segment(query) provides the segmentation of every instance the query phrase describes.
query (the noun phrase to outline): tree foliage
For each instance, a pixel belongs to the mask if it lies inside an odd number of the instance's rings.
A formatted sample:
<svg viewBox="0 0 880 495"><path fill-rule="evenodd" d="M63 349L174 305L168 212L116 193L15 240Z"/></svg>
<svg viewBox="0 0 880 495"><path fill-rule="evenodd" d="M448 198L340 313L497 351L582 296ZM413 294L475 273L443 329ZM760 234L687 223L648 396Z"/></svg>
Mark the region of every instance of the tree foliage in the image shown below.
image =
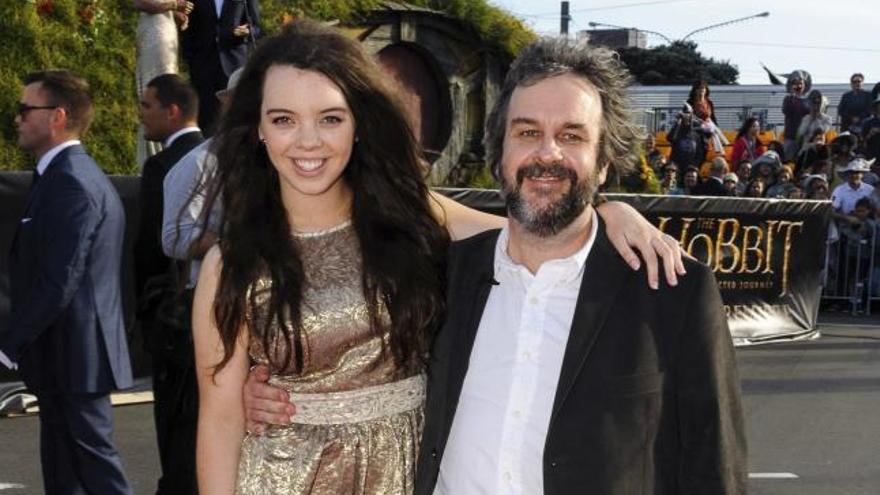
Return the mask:
<svg viewBox="0 0 880 495"><path fill-rule="evenodd" d="M22 88L21 79L30 72L51 68L68 68L85 77L91 85L96 105L96 119L84 142L88 150L107 173L122 174L136 173L135 144L137 125L137 105L135 91L135 31L138 13L131 6L132 0L0 0L0 92L0 169L24 169L32 165L32 161L17 149L14 122L15 110ZM483 0L411 0L410 4L443 12L472 26L485 40L487 47L514 55L535 36L520 20ZM265 31L270 34L292 19L306 17L321 20L338 20L344 23L356 22L387 3L381 0L260 0Z"/></svg>
<svg viewBox="0 0 880 495"><path fill-rule="evenodd" d="M739 74L738 68L727 61L717 61L712 58L706 58L697 49L697 44L690 41L676 41L668 45L663 45L647 49L633 47L620 49L619 53L622 61L626 64L637 82L644 85L688 85L701 79L711 84L736 84Z"/></svg>
<svg viewBox="0 0 880 495"><path fill-rule="evenodd" d="M135 56L133 40L136 22L129 0L17 0L0 2L0 86L0 169L23 169L31 162L16 147L17 136L14 125L15 109L22 90L21 80L28 73L49 68L68 68L87 78L91 86L96 105L95 120L86 138L88 149L105 170L117 173L135 170L136 103L134 77Z"/></svg>

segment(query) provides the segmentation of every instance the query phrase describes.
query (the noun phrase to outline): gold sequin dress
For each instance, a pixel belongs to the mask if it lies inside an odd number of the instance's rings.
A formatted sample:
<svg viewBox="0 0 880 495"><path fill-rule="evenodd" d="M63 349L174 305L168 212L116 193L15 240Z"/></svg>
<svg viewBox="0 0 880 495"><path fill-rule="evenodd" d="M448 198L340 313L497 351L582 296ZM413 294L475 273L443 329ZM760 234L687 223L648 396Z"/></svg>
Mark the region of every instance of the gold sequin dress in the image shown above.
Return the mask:
<svg viewBox="0 0 880 495"><path fill-rule="evenodd" d="M304 265L306 280L302 308L303 327L303 370L299 373L273 369L269 383L287 389L297 410L290 425L270 427L262 436L247 435L242 444L236 493L243 495L302 494L327 495L354 494L405 494L412 493L418 447L423 423L424 376L407 376L382 349L382 339L388 339L388 334L380 336L372 333L361 286L361 260L358 241L351 223L347 223L322 232L296 235ZM249 350L253 361L267 363L267 355L260 338L251 337ZM252 289L259 309L251 316L260 327L260 302L266 299L267 281L260 281ZM281 331L275 331L275 342L281 342Z"/></svg>

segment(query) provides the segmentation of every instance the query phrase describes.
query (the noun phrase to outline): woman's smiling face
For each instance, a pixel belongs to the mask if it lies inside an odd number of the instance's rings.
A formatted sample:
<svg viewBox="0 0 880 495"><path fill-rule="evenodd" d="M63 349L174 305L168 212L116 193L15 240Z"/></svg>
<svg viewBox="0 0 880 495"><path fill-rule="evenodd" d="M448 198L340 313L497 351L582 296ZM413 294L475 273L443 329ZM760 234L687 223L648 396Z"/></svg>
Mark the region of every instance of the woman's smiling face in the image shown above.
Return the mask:
<svg viewBox="0 0 880 495"><path fill-rule="evenodd" d="M355 136L355 122L347 101L341 89L324 74L287 65L276 65L269 68L265 77L259 127L260 138L264 141L269 158L279 175L282 192L282 196L294 200L309 196L318 196L328 193L338 193L347 187L341 177L351 157Z"/></svg>

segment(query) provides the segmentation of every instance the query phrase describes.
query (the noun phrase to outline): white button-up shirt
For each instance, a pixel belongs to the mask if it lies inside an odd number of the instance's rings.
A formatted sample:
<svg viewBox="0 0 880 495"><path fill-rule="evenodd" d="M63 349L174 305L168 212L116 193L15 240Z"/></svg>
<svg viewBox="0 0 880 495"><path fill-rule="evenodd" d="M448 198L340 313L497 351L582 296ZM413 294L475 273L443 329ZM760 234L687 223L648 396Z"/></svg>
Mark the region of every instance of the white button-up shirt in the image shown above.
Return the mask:
<svg viewBox="0 0 880 495"><path fill-rule="evenodd" d="M502 495L543 493L543 452L562 363L587 258L596 237L597 221L594 210L591 231L584 246L570 257L544 262L534 275L524 266L514 263L507 254L508 232L506 227L500 234L496 245L494 267L496 285L491 289L475 340L456 412L442 459L434 495L485 494Z"/></svg>

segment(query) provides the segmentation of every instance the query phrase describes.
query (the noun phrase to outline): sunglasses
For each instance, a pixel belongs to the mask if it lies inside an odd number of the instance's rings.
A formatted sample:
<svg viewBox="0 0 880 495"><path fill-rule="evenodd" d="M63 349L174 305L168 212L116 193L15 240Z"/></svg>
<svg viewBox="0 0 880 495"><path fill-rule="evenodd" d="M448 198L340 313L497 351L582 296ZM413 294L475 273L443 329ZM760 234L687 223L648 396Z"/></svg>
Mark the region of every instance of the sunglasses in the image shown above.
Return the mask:
<svg viewBox="0 0 880 495"><path fill-rule="evenodd" d="M38 106L30 105L23 103L18 104L17 112L19 116L24 117L28 112L35 110L44 110L49 109L54 110L60 107L56 105L48 105Z"/></svg>

